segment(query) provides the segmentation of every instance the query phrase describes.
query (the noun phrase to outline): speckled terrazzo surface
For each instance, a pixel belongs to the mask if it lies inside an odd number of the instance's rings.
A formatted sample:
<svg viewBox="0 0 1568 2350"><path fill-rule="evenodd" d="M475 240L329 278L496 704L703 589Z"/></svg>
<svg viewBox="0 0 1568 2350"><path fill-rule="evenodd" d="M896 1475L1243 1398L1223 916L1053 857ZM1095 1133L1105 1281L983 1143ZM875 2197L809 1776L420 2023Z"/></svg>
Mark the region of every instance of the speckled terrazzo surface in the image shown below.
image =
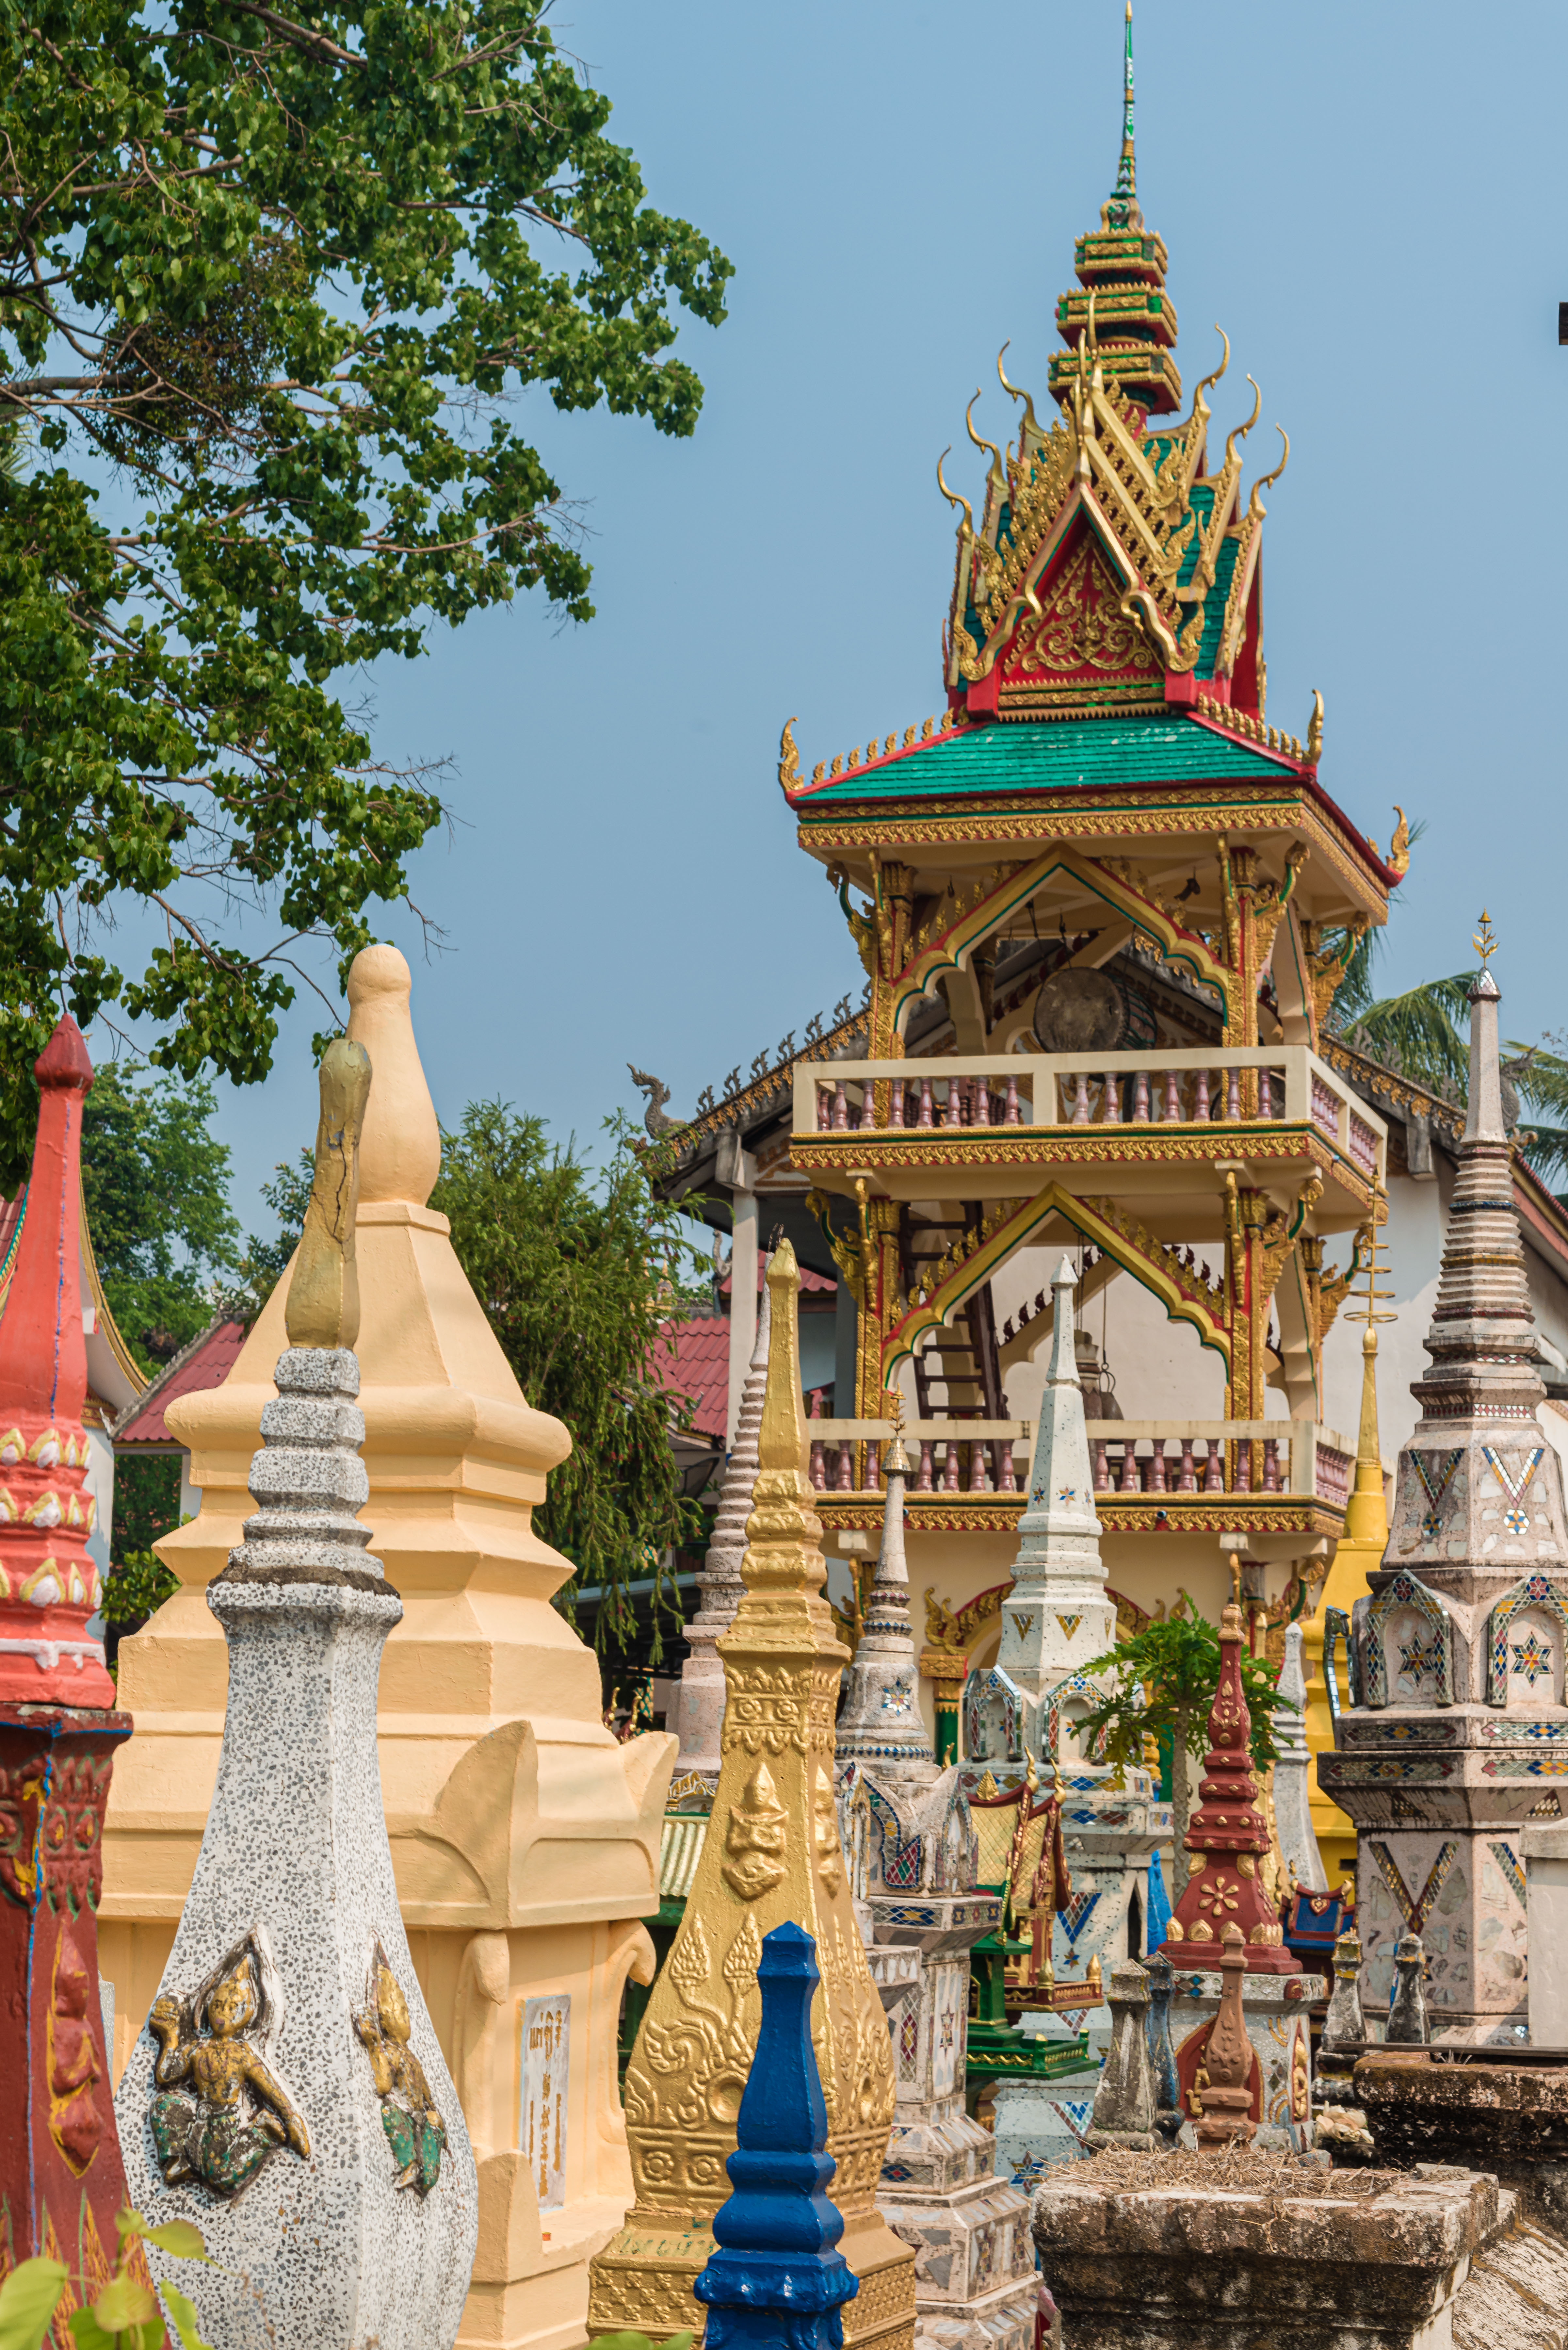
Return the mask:
<svg viewBox="0 0 1568 2350"><path fill-rule="evenodd" d="M154 2267L197 2300L204 2337L227 2350L444 2350L457 2334L477 2240L476 2174L460 2106L419 1991L400 1918L384 1819L376 1745L376 1697L382 1644L402 1610L392 1590L358 1587L379 1572L357 1520L358 1367L351 1354L291 1350L279 1364L282 1410L270 1407L251 1487L262 1507L233 1564L240 1578L215 1582L208 1597L229 1644L229 1701L217 1784L194 1877L160 1991L187 2002L247 1935L266 1948L281 2009L246 2036L309 2132L308 2159L284 2143L231 2199L197 2178L166 2185L150 2121L158 2045L143 2029L124 2072L115 2103L131 2199L154 2225L178 2216L196 2224L225 2274L154 2257ZM400 2172L357 2016L370 2005L372 1953L378 1941L410 2007L410 2042L447 2133L438 2179L427 2195L394 2183ZM355 1583L251 1580L261 1563L284 1568L349 1568ZM252 2127L268 2102L250 2088ZM177 2094L202 2113L192 2085Z"/></svg>

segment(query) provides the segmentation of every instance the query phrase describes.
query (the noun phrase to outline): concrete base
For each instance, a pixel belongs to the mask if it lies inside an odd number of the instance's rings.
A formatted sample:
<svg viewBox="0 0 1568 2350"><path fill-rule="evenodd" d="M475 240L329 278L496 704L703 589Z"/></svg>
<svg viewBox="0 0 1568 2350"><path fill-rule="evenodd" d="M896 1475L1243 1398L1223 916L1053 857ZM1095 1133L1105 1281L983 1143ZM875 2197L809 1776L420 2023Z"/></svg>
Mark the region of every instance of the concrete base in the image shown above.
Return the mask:
<svg viewBox="0 0 1568 2350"><path fill-rule="evenodd" d="M1033 2225L1045 2281L1064 2315L1064 2339L1075 2350L1445 2350L1460 2344L1558 2349L1562 2322L1542 2293L1533 2312L1519 2289L1532 2273L1568 2314L1568 2250L1518 2227L1517 2208L1490 2177L1451 2171L1415 2177L1379 2172L1330 2173L1255 2155L1225 2163L1210 2157L1156 2158L1132 2169L1126 2157L1075 2166L1037 2189ZM1499 2331L1476 2331L1464 2303L1473 2264L1496 2251L1497 2265L1485 2271L1485 2295L1511 2314Z"/></svg>
<svg viewBox="0 0 1568 2350"><path fill-rule="evenodd" d="M994 2102L994 2160L996 2175L1025 2191L1032 2189L1051 2166L1078 2160L1089 2152L1087 2138L1100 2073L1099 2066L1048 2083L998 2083Z"/></svg>
<svg viewBox="0 0 1568 2350"><path fill-rule="evenodd" d="M1491 2173L1521 2194L1532 2214L1568 2232L1568 2065L1531 2065L1527 2057L1485 2048L1438 2054L1428 2049L1388 2047L1359 2059L1354 2075L1354 2093L1368 2121L1380 2164L1407 2167L1421 2163L1461 2164Z"/></svg>

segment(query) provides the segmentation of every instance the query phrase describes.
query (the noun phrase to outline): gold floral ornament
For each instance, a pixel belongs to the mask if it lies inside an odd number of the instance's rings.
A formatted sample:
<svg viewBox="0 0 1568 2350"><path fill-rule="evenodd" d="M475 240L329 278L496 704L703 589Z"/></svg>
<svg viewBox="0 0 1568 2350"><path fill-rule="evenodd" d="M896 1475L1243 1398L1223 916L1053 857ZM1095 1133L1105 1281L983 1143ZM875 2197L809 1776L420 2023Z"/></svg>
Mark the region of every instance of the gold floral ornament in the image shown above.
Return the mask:
<svg viewBox="0 0 1568 2350"><path fill-rule="evenodd" d="M285 2144L307 2161L311 2149L306 2125L266 2059L282 2026L283 1999L265 1929L258 1926L232 1949L192 1997L182 2002L165 1992L153 2003L148 2028L160 2045L149 2117L161 2169L170 2187L194 2179L225 2199L238 2195ZM188 2083L192 2094L177 2094Z"/></svg>
<svg viewBox="0 0 1568 2350"><path fill-rule="evenodd" d="M369 2055L375 2087L381 2103L381 2121L397 2168L396 2189L413 2189L423 2198L436 2185L447 2140L445 2128L420 2063L410 2048L410 2019L406 2000L378 1940L370 1964L369 2005L355 2016L355 2030Z"/></svg>

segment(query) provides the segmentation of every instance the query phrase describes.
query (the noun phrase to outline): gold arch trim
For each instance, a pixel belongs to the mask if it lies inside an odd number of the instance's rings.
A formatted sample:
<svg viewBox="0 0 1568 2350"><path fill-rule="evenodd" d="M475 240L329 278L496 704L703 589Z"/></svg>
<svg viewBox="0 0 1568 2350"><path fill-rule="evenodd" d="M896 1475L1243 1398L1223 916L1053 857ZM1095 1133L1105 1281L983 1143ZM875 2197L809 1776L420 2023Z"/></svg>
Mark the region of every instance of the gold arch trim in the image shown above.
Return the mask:
<svg viewBox="0 0 1568 2350"><path fill-rule="evenodd" d="M1168 1275L1133 1247L1124 1233L1099 1214L1090 1203L1053 1182L995 1228L983 1244L960 1264L885 1337L881 1350L881 1384L887 1389L899 1363L911 1358L927 1333L950 1324L958 1311L1036 1230L1058 1214L1165 1305L1168 1318L1191 1326L1201 1345L1219 1353L1230 1373L1231 1359L1231 1334L1201 1304L1187 1296Z"/></svg>
<svg viewBox="0 0 1568 2350"><path fill-rule="evenodd" d="M919 953L895 983L892 1027L896 1035L908 1008L926 993L940 972L960 967L962 958L1004 919L1033 899L1058 872L1066 874L1140 930L1158 940L1170 962L1185 965L1198 981L1219 991L1226 1028L1232 1027L1237 975L1214 955L1202 938L1174 922L1157 903L1092 859L1068 849L1054 847L1031 864L1016 869L991 893L956 919L950 929Z"/></svg>

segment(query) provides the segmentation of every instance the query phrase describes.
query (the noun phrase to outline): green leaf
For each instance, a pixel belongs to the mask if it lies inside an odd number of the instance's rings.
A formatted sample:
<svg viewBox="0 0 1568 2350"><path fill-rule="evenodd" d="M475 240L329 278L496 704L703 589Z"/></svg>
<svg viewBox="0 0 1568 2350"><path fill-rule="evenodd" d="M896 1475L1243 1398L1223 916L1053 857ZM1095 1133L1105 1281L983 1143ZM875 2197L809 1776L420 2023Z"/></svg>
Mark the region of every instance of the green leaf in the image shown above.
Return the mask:
<svg viewBox="0 0 1568 2350"><path fill-rule="evenodd" d="M19 2263L0 2287L0 2350L38 2350L67 2282L68 2271L59 2262L36 2257Z"/></svg>
<svg viewBox="0 0 1568 2350"><path fill-rule="evenodd" d="M99 2324L109 2334L119 2333L145 2324L157 2315L157 2302L148 2286L123 2270L113 2277L92 2305L92 2314Z"/></svg>
<svg viewBox="0 0 1568 2350"><path fill-rule="evenodd" d="M184 2220L176 2220L153 2228L141 2228L139 2231L146 2241L172 2256L186 2260L208 2261L209 2257L201 2233L193 2225Z"/></svg>
<svg viewBox="0 0 1568 2350"><path fill-rule="evenodd" d="M89 2309L78 2308L67 2320L67 2327L78 2345L78 2350L124 2350L116 2334L105 2331Z"/></svg>
<svg viewBox="0 0 1568 2350"><path fill-rule="evenodd" d="M182 2350L213 2350L199 2333L198 2314L192 2302L176 2288L166 2283L162 2290L162 2296L179 2339Z"/></svg>

